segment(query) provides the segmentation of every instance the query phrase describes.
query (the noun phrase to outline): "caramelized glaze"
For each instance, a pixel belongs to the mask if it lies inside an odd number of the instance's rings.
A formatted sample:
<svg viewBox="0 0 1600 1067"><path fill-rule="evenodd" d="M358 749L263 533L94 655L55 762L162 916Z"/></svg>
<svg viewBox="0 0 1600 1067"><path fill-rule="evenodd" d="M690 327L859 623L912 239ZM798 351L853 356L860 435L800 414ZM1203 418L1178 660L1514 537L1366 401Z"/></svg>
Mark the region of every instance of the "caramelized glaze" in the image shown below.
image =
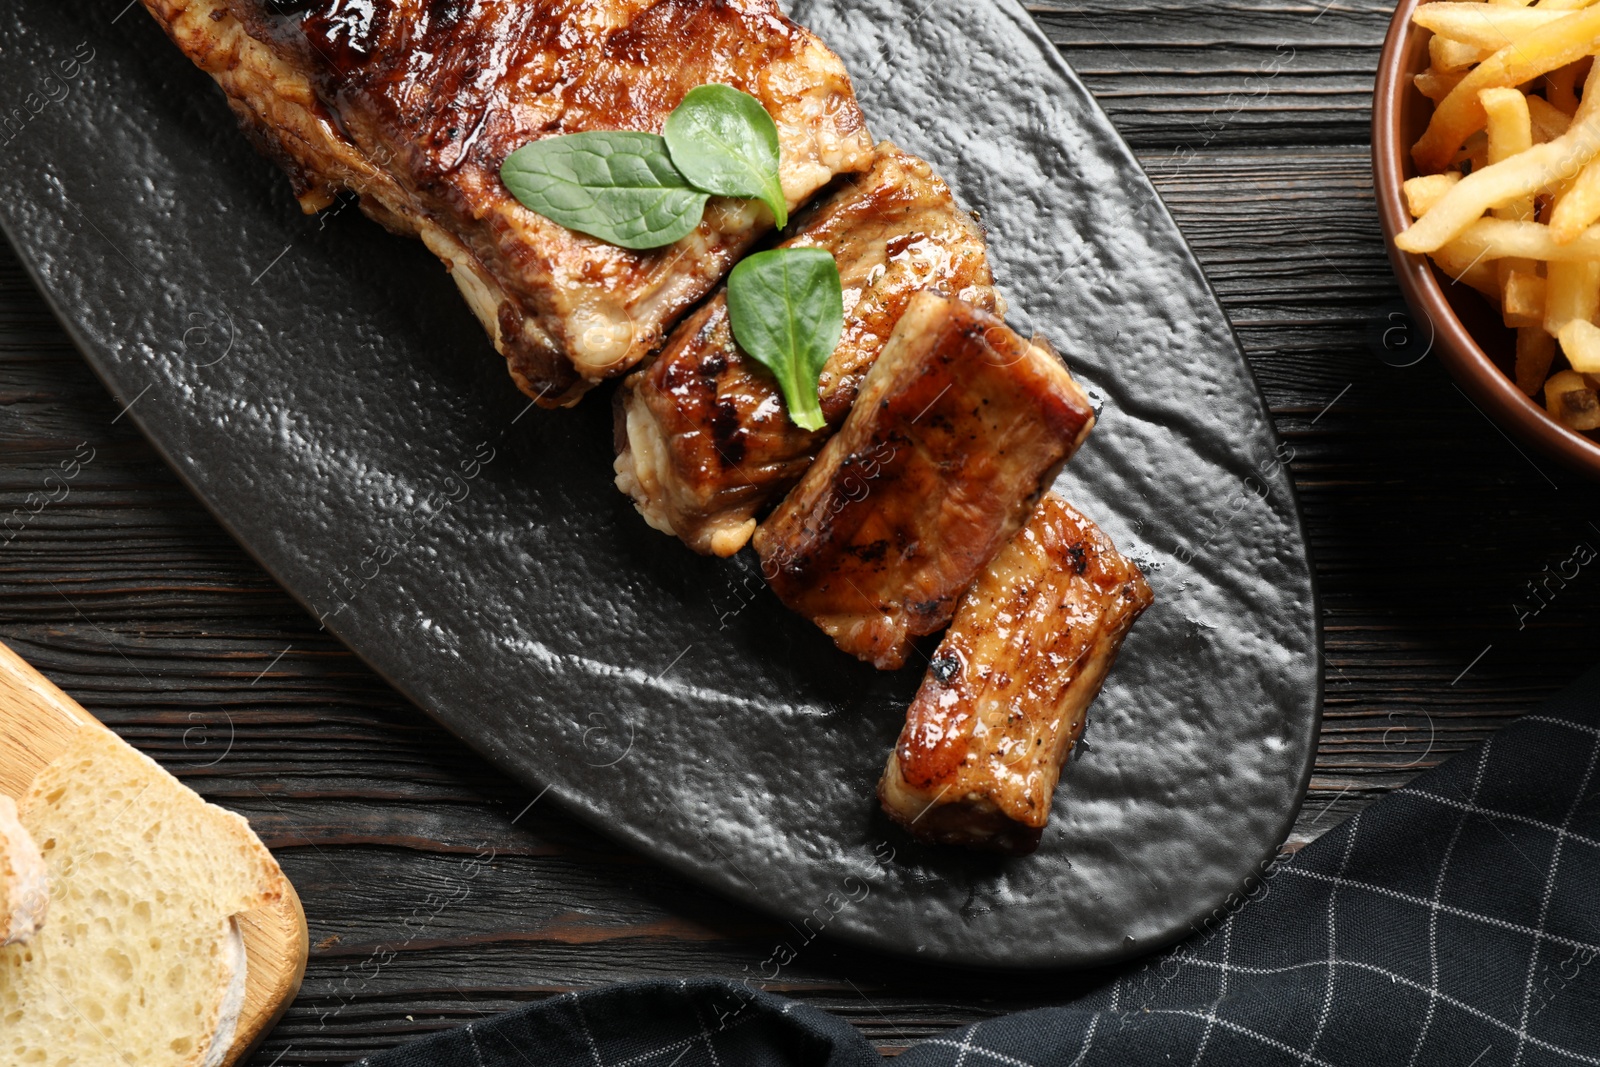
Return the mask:
<svg viewBox="0 0 1600 1067"><path fill-rule="evenodd" d="M1024 524L1035 503L1094 425L1090 404L1055 353L1022 339L993 315L928 290L915 296L862 386L855 408L798 485L754 535L765 576L782 601L818 624L840 648L885 670L902 667L915 637L937 632L949 623L959 599L1002 545Z"/></svg>
<svg viewBox="0 0 1600 1067"><path fill-rule="evenodd" d="M742 548L755 528L757 514L796 482L851 408L861 384L915 291L936 288L990 311L1000 311L979 227L956 206L949 190L926 163L886 142L877 147L871 172L838 180L836 189L795 222L783 247L820 247L832 252L840 267L846 313L842 339L821 374L818 389L828 428L813 433L793 425L771 373L743 353L732 339L723 293L674 332L662 354L620 388L618 483L652 524L703 553L728 556Z"/></svg>
<svg viewBox="0 0 1600 1067"><path fill-rule="evenodd" d="M673 323L706 294L771 223L770 211L746 201L713 200L698 230L670 248L633 253L567 230L520 207L499 180L499 167L511 152L530 140L572 132L619 129L656 132L689 89L712 81L732 85L759 98L779 123L784 193L796 208L837 174L865 168L872 144L842 65L814 36L784 18L772 0L322 0L284 5L266 0L143 0L180 46L218 80L258 144L287 169L307 210L324 208L343 190L355 191L367 213L398 232L420 236L447 264L522 388L547 406L573 402L596 382L626 372L659 345Z"/></svg>
<svg viewBox="0 0 1600 1067"><path fill-rule="evenodd" d="M996 556L963 600L953 624L933 658L878 788L884 810L920 839L1011 853L1032 852L1047 821L1059 776L1083 728L1086 712L1114 663L1126 634L1154 598L1139 569L1089 520L1055 494L1048 494L1024 529Z"/></svg>

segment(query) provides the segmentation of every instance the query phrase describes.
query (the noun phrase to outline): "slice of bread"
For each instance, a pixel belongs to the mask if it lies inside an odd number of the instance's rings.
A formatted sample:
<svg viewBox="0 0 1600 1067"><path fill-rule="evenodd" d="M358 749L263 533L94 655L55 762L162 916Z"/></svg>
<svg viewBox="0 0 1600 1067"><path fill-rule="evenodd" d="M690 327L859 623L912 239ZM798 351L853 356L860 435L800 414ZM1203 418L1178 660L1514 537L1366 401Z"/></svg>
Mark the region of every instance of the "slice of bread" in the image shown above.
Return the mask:
<svg viewBox="0 0 1600 1067"><path fill-rule="evenodd" d="M45 920L48 903L48 877L44 861L35 842L19 821L15 802L8 796L0 795L0 947L27 942Z"/></svg>
<svg viewBox="0 0 1600 1067"><path fill-rule="evenodd" d="M236 916L269 903L285 891L284 876L243 819L208 803L105 729L83 728L69 749L38 774L21 804L21 821L37 841L49 871L52 900L50 921L28 945L0 948L0 1065L37 1064L41 1067L218 1067L226 1060L243 999L245 956Z"/></svg>

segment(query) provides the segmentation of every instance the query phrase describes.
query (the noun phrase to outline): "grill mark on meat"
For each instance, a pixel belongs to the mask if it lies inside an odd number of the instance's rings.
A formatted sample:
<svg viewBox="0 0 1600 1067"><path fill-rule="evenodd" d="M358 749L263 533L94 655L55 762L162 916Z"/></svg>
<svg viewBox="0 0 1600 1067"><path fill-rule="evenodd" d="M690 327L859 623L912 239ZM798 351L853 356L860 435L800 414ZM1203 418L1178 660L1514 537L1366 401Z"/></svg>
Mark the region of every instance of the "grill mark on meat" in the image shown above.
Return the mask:
<svg viewBox="0 0 1600 1067"><path fill-rule="evenodd" d="M919 839L1016 854L1032 852L1047 821L1059 775L1083 732L1086 715L1133 624L1154 599L1141 574L1092 523L1054 493L1045 498L1025 528L995 557L963 602L924 679L878 788L884 810Z"/></svg>
<svg viewBox="0 0 1600 1067"><path fill-rule="evenodd" d="M422 237L450 268L521 388L547 407L573 403L596 382L625 373L659 345L667 330L715 287L734 261L771 226L771 212L751 202L713 198L698 229L672 248L636 253L568 231L518 205L498 177L504 158L529 140L560 133L616 129L657 131L690 88L712 81L735 85L757 96L779 122L784 192L794 210L837 174L861 170L871 163L871 142L842 64L812 35L785 19L771 0L322 0L277 4L269 0L143 0L177 44L221 84L258 145L286 168L307 211L325 208L345 189L359 194L364 212L397 232Z"/></svg>
<svg viewBox="0 0 1600 1067"><path fill-rule="evenodd" d="M1025 521L1035 502L1094 425L1088 401L1055 354L1023 340L993 316L935 292L917 293L863 385L860 401L803 479L754 535L769 583L782 601L818 624L842 650L890 671L903 665L914 638L936 632L949 623L957 602L998 549ZM892 546L883 556L858 551L881 540ZM982 394L994 400L990 406L969 403Z"/></svg>
<svg viewBox="0 0 1600 1067"><path fill-rule="evenodd" d="M878 146L870 173L840 178L826 197L798 216L785 245L823 248L835 255L844 289L845 320L839 344L819 376L818 391L827 427L815 432L799 429L790 419L771 373L737 348L727 324L725 295L718 293L696 317L680 326L654 363L629 378L617 395L620 419L639 439L629 440L617 459L618 481L654 527L676 534L697 551L728 556L743 546L755 527L755 518L801 477L815 454L849 414L864 380L914 293L929 288L959 296L987 311L1004 307L994 290L981 234L927 164L887 143ZM730 409L736 412L743 431L741 459L730 465L719 453Z"/></svg>
<svg viewBox="0 0 1600 1067"><path fill-rule="evenodd" d="M740 422L738 410L731 400L719 399L716 404L712 425L714 439L718 453L726 466L736 467L745 457L745 434Z"/></svg>

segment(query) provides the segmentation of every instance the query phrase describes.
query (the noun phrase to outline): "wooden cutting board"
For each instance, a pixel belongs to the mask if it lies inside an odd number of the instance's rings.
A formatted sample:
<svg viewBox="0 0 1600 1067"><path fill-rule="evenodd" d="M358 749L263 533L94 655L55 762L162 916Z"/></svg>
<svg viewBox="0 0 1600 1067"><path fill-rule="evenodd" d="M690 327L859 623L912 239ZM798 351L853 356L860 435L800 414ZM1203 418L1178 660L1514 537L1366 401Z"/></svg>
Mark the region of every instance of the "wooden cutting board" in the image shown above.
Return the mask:
<svg viewBox="0 0 1600 1067"><path fill-rule="evenodd" d="M0 642L0 792L19 800L38 772L68 747L77 730L107 728L4 644ZM308 957L308 930L300 901L292 889L273 906L245 913L239 918L247 952L247 997L226 1063L227 1067L242 1062L282 1015L299 990Z"/></svg>

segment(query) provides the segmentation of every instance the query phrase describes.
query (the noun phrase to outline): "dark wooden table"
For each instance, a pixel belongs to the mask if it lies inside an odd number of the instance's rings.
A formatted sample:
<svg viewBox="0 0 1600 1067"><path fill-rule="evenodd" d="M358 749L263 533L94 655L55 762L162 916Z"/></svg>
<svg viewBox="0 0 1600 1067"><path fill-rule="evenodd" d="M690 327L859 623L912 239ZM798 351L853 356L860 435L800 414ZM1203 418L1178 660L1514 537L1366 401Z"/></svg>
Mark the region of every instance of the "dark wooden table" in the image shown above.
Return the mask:
<svg viewBox="0 0 1600 1067"><path fill-rule="evenodd" d="M383 684L349 652L328 638L216 525L142 441L69 344L7 250L0 253L0 516L36 504L50 470L82 448L96 457L69 489L0 546L0 635L100 717L207 797L248 815L302 893L315 945L302 996L253 1063L341 1063L419 1035L573 989L646 976L753 975L788 928L709 894L540 805L512 826L527 797ZM1585 542L1600 547L1596 486L1516 449L1466 400L1431 356L1404 368L1383 343L1399 306L1375 215L1367 154L1372 76L1390 9L1382 4L1248 0L1203 7L1166 0L1091 1L1033 10L1140 154L1223 297L1287 441L1318 564L1327 634L1327 710L1316 777L1291 848L1321 833L1423 769L1482 739L1600 659L1600 565L1535 599L1529 585ZM1010 977L935 971L820 942L809 946L776 989L847 1016L888 1052L946 1028L1068 995L1083 976ZM459 863L481 853L494 861L463 888Z"/></svg>

